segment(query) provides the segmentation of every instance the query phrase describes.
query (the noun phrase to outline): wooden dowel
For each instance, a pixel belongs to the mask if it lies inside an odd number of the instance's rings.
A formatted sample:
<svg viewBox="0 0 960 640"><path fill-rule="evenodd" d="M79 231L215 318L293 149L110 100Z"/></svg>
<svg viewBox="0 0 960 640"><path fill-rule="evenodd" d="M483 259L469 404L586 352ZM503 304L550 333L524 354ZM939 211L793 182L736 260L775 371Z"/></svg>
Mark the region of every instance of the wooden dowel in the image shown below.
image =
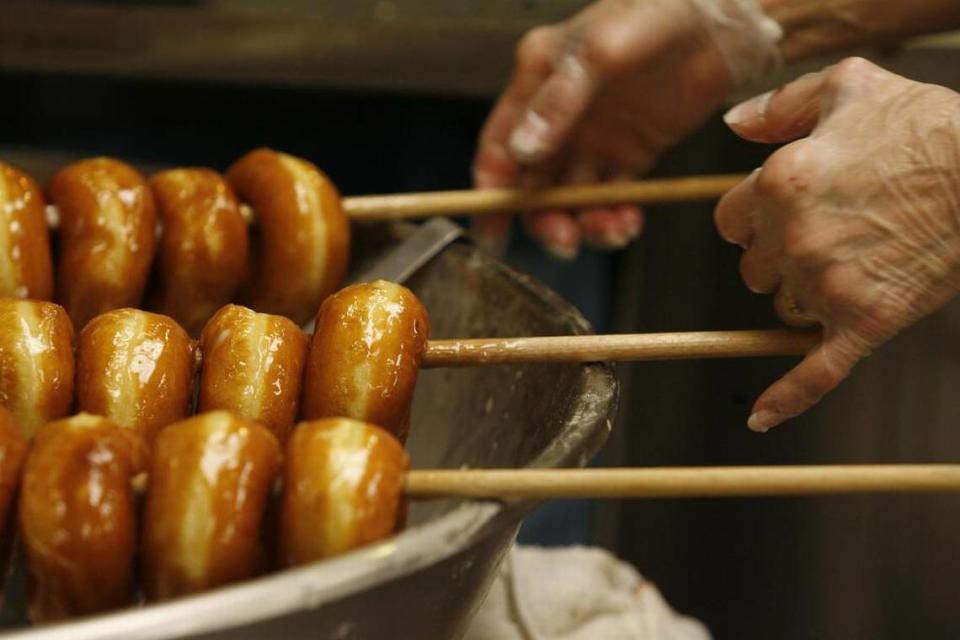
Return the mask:
<svg viewBox="0 0 960 640"><path fill-rule="evenodd" d="M747 330L739 331L688 332L506 338L429 340L424 357L423 367L460 367L484 365L548 362L587 362L657 360L797 355L805 354L820 341L819 332L791 330Z"/></svg>
<svg viewBox="0 0 960 640"><path fill-rule="evenodd" d="M718 199L747 176L737 174L658 179L588 185L563 186L531 191L510 189L470 190L346 197L342 201L343 208L349 217L355 220L376 221L444 215L473 215L529 211L553 208L574 208L592 205L633 203L638 204L671 203Z"/></svg>
<svg viewBox="0 0 960 640"><path fill-rule="evenodd" d="M519 498L540 499L563 498L689 498L704 497L926 492L931 493L960 492L960 465L859 465L668 468L544 469L413 470L408 473L405 486L406 496L418 499L445 498Z"/></svg>
<svg viewBox="0 0 960 640"><path fill-rule="evenodd" d="M560 186L533 191L514 189L463 190L344 197L341 203L348 218L360 221L381 221L454 215L475 215L532 211L550 208L575 208L592 205L617 204L651 204L687 202L718 199L747 176L738 174L659 179L587 185ZM60 227L60 211L53 205L47 205L45 212L47 224L52 230ZM256 224L256 212L244 202L240 207L240 212L247 224ZM157 235L163 231L158 221Z"/></svg>

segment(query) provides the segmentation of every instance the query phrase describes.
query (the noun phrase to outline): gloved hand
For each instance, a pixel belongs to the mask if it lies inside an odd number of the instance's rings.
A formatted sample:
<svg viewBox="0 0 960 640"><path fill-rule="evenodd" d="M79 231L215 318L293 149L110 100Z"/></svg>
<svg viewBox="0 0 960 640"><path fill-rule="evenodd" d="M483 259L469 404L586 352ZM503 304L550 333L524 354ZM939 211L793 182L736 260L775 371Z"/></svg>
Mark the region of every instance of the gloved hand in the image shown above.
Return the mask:
<svg viewBox="0 0 960 640"><path fill-rule="evenodd" d="M778 310L787 321L799 315L817 320L824 328L824 342L757 399L747 424L762 432L808 409L839 384L859 360L901 330L942 306L960 291L960 94L939 86L918 83L892 74L862 59L851 58L820 72L809 74L784 87L736 106L724 118L741 137L760 142L782 142L801 137L775 152L763 166L719 201L715 216L722 237L745 248L740 269L748 288L761 293L778 292Z"/></svg>
<svg viewBox="0 0 960 640"><path fill-rule="evenodd" d="M780 27L761 12L755 0L600 0L564 23L532 30L519 44L515 72L481 133L474 165L474 181L477 188L522 186L529 188L557 183L583 183L629 178L649 168L660 153L700 124L737 84L756 78L778 64ZM559 257L574 257L582 240L603 248L620 248L641 232L641 212L631 205L585 210L575 217L567 211L550 211L524 216L527 231ZM477 219L474 226L481 241L495 242L505 236L510 218L485 216Z"/></svg>

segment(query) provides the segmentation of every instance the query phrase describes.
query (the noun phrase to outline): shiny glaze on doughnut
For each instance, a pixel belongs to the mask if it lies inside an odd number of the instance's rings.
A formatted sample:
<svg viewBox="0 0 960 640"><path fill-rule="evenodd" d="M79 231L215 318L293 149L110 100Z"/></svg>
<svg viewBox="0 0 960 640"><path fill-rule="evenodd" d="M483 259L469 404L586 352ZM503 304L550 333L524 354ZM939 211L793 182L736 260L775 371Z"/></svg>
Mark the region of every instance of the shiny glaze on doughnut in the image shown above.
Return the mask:
<svg viewBox="0 0 960 640"><path fill-rule="evenodd" d="M120 426L137 429L150 444L160 429L187 416L192 398L195 363L194 345L184 330L169 317L133 309L119 309L96 316L83 330L78 338L77 361L77 410L105 416Z"/></svg>
<svg viewBox="0 0 960 640"><path fill-rule="evenodd" d="M30 437L43 423L69 415L73 401L74 377L73 326L64 309L54 303L4 298L0 300L0 404L12 412L24 435Z"/></svg>
<svg viewBox="0 0 960 640"><path fill-rule="evenodd" d="M308 353L302 404L302 418L348 417L379 425L390 431L403 442L409 430L410 410L418 372L429 333L429 320L426 310L414 294L403 286L383 281L348 286L327 299L317 313L315 329Z"/></svg>
<svg viewBox="0 0 960 640"><path fill-rule="evenodd" d="M46 203L41 189L31 177L8 164L0 162L0 296L41 300L51 300L53 295L53 270L50 247L50 239L44 213Z"/></svg>
<svg viewBox="0 0 960 640"><path fill-rule="evenodd" d="M336 289L346 272L349 248L349 224L341 207L339 195L331 181L314 165L302 159L267 149L256 149L236 161L227 173L227 178L241 200L250 204L256 212L258 240L252 246L249 278L241 289L240 301L258 311L287 316L299 324L306 322L326 297Z"/></svg>
<svg viewBox="0 0 960 640"><path fill-rule="evenodd" d="M212 318L201 334L200 347L203 356L198 411L227 410L241 417L257 421L269 428L280 442L284 442L297 417L307 342L306 336L292 321L281 316L257 313L239 305L226 305Z"/></svg>
<svg viewBox="0 0 960 640"><path fill-rule="evenodd" d="M196 336L216 310L231 300L240 285L248 257L248 229L233 191L219 173L205 168L182 168L162 172L153 176L150 182L163 228L158 251L157 272L159 276L159 288L152 306L180 323L191 335Z"/></svg>
<svg viewBox="0 0 960 640"><path fill-rule="evenodd" d="M64 306L79 330L94 316L112 309L138 306L146 283L155 248L156 218L153 197L144 178L130 166L111 158L95 158L77 162L61 169L52 179L49 189L51 200L59 209L61 246L57 280L57 298Z"/></svg>
<svg viewBox="0 0 960 640"><path fill-rule="evenodd" d="M23 434L12 413L0 406L0 542L0 570L0 587L6 572L12 530L8 528L15 494L20 482L20 474L27 451L27 441Z"/></svg>
<svg viewBox="0 0 960 640"><path fill-rule="evenodd" d="M263 517L273 484L281 465L281 449L273 435L259 423L239 418L223 410L204 414L167 426L155 440L144 526L144 590L149 600L163 600L205 590L254 576L263 570L265 557L261 543Z"/></svg>
<svg viewBox="0 0 960 640"><path fill-rule="evenodd" d="M131 478L146 469L147 447L138 432L122 428L99 416L81 414L71 418L47 423L36 434L25 464L19 508L20 537L26 562L28 612L33 622L48 622L115 609L130 603L132 594L132 570L137 538L137 527Z"/></svg>
<svg viewBox="0 0 960 640"><path fill-rule="evenodd" d="M405 510L402 495L404 477L409 467L408 456L399 441L388 432L376 426L349 419L337 418L299 423L287 443L281 522L281 563L288 567L318 560L349 551L389 536L397 530Z"/></svg>

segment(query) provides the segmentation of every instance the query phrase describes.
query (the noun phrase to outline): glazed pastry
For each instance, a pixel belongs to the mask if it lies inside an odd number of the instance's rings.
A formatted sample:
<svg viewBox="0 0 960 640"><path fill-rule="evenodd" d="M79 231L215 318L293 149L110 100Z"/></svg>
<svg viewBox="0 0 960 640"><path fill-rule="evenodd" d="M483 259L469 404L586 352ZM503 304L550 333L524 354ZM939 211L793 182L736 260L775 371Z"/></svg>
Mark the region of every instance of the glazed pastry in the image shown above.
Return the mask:
<svg viewBox="0 0 960 640"><path fill-rule="evenodd" d="M27 450L27 442L13 416L9 411L0 407L0 590L6 577L13 533L13 527L8 525L13 519L11 513L15 495L20 482L20 475Z"/></svg>
<svg viewBox="0 0 960 640"><path fill-rule="evenodd" d="M184 168L161 172L151 178L150 183L163 229L159 244L157 265L158 289L153 307L176 320L192 335L196 336L215 311L232 299L242 279L248 256L248 229L233 191L219 173L206 168Z"/></svg>
<svg viewBox="0 0 960 640"><path fill-rule="evenodd" d="M228 171L227 178L241 200L250 204L256 212L259 238L251 250L250 277L242 288L240 300L257 311L287 316L302 325L317 309L326 296L334 291L345 274L349 248L349 224L341 207L339 195L331 181L310 162L268 149L257 149L243 156Z"/></svg>
<svg viewBox="0 0 960 640"><path fill-rule="evenodd" d="M251 577L263 571L265 558L261 543L261 532L266 505L281 463L281 449L274 436L263 426L221 410L200 415L168 426L158 436L154 445L144 527L144 590L149 600L163 600L209 589Z"/></svg>
<svg viewBox="0 0 960 640"><path fill-rule="evenodd" d="M64 306L79 330L94 316L112 309L139 306L154 252L156 219L152 195L143 177L130 166L111 158L94 158L74 163L60 170L51 181L49 191L52 202L58 207L60 218L60 257L57 280L57 298Z"/></svg>
<svg viewBox="0 0 960 640"><path fill-rule="evenodd" d="M303 332L289 319L277 315L260 314L242 306L226 305L212 318L201 333L200 346L203 357L198 408L200 412L218 409L227 410L241 417L259 422L269 428L280 442L284 442L297 417L307 340Z"/></svg>
<svg viewBox="0 0 960 640"><path fill-rule="evenodd" d="M299 423L287 443L280 533L281 563L288 567L311 562L349 551L389 536L397 530L405 511L402 493L404 478L409 466L408 456L398 440L382 428L350 419L336 418Z"/></svg>
<svg viewBox="0 0 960 640"><path fill-rule="evenodd" d="M131 477L145 470L147 455L145 443L136 431L121 428L104 418L87 414L80 414L71 418L47 423L36 434L25 464L19 508L19 525L26 566L28 614L36 624L111 610L128 604L133 596L131 583L137 528Z"/></svg>
<svg viewBox="0 0 960 640"><path fill-rule="evenodd" d="M83 330L78 338L77 361L77 410L105 416L120 426L137 429L150 444L160 428L187 417L193 392L193 380L196 363L193 343L182 328L169 317L133 309L119 309L96 316Z"/></svg>
<svg viewBox="0 0 960 640"><path fill-rule="evenodd" d="M0 296L41 300L50 300L53 295L53 271L48 230L44 215L45 201L41 189L31 177L7 164L0 162Z"/></svg>
<svg viewBox="0 0 960 640"><path fill-rule="evenodd" d="M30 437L44 423L68 415L73 401L74 379L73 327L64 309L54 303L4 298L0 300L0 405L11 411L24 435Z"/></svg>
<svg viewBox="0 0 960 640"><path fill-rule="evenodd" d="M429 320L426 310L413 293L402 286L384 280L347 287L327 299L319 310L307 360L302 406L302 418L348 417L383 426L404 443L409 429L410 411L417 375L429 334Z"/></svg>

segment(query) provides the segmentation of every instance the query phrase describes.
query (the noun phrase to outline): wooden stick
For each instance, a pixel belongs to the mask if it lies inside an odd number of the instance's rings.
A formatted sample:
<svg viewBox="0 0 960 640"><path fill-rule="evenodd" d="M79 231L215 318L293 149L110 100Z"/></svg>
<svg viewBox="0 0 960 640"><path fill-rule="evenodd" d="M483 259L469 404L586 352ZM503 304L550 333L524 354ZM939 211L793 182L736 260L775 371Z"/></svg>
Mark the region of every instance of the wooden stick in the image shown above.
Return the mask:
<svg viewBox="0 0 960 640"><path fill-rule="evenodd" d="M625 361L799 355L812 349L820 340L819 332L791 330L747 330L737 331L690 332L539 337L432 340L428 342L422 367L461 367L485 365L548 362L580 362Z"/></svg>
<svg viewBox="0 0 960 640"><path fill-rule="evenodd" d="M585 185L562 186L532 191L509 189L470 190L346 197L341 202L348 216L355 220L376 221L444 215L473 215L528 211L552 208L576 208L590 205L671 203L718 199L747 176L738 175L711 175Z"/></svg>
<svg viewBox="0 0 960 640"><path fill-rule="evenodd" d="M747 176L738 174L729 174L583 185L561 186L532 191L513 189L463 190L344 197L341 201L346 215L354 221L381 221L454 215L477 215L499 213L512 213L553 208L577 208L590 205L675 203L718 199ZM53 205L47 205L45 212L47 224L52 230L60 227L60 211ZM241 203L240 214L247 223L253 225L257 224L256 213L247 203ZM158 221L157 235L162 234L162 226Z"/></svg>
<svg viewBox="0 0 960 640"><path fill-rule="evenodd" d="M566 498L679 498L870 493L935 493L960 492L960 465L931 465L857 465L670 468L544 469L413 470L408 473L405 486L406 496L417 499L450 498L518 498L541 499Z"/></svg>

